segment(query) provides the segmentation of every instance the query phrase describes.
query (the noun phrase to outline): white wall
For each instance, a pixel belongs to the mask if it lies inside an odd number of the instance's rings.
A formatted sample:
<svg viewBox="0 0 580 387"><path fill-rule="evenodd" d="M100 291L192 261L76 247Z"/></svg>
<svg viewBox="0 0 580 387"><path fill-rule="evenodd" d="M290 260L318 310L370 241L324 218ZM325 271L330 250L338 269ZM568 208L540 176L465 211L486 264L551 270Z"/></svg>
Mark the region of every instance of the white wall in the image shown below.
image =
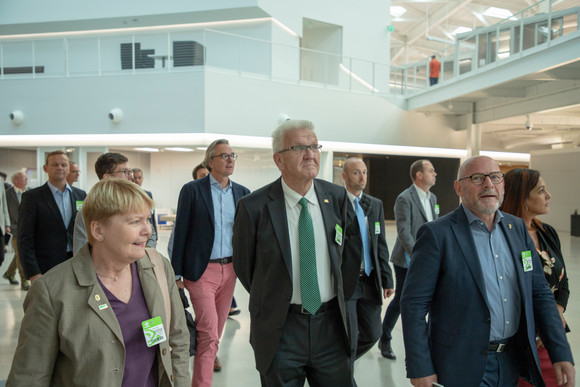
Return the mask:
<svg viewBox="0 0 580 387"><path fill-rule="evenodd" d="M541 220L550 224L558 230L570 232L571 224L570 216L576 210L580 211L580 200L578 194L580 187L580 171L577 166L580 165L580 149L565 149L561 150L537 151L531 153L530 168L539 170L551 195L550 204L550 212L542 216Z"/></svg>

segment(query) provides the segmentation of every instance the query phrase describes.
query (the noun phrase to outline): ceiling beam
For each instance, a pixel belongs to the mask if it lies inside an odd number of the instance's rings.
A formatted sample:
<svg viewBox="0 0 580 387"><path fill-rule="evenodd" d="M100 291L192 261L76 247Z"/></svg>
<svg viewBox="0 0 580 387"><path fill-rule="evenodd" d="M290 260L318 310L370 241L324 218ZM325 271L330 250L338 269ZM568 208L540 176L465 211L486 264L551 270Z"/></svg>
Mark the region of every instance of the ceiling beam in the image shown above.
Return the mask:
<svg viewBox="0 0 580 387"><path fill-rule="evenodd" d="M410 29L407 38L407 44L412 44L429 33L430 30L438 26L453 15L461 10L474 1L475 0L462 0L455 4L449 3L450 7L444 6L439 7L436 11L429 15L427 20L421 19ZM400 48L390 60L395 61L404 53L404 49Z"/></svg>

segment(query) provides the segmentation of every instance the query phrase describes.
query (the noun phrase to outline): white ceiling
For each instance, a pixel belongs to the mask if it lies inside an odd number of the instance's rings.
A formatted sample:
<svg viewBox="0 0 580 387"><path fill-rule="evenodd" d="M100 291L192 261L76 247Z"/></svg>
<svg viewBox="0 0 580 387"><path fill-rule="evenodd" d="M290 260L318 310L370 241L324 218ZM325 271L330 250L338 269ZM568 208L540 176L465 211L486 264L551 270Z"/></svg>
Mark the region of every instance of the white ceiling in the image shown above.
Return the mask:
<svg viewBox="0 0 580 387"><path fill-rule="evenodd" d="M477 0L425 1L405 0L392 2L391 6L402 6L407 10L400 18L392 17L392 24L396 28L391 34L391 65L401 65L421 61L451 46L454 40L453 31L459 27L477 28L498 23L501 19L482 15L490 7L506 8L514 14L531 6L529 13L537 13L541 11L541 6L532 6L535 2L523 0ZM537 149L552 149L562 147L574 147L580 145L580 98L563 99L556 104L549 103L550 95L542 95L544 103L535 101L529 104L531 110L521 115L521 109L514 109L514 115L494 120L480 115L479 123L482 133L482 148L493 148L516 152L527 152ZM571 90L580 96L580 59L515 79L500 85L486 88L419 109L422 112L443 114L453 118L466 113L465 108L473 106L488 106L495 104L524 103L531 90L546 88L548 84L552 94L557 97L559 91ZM563 0L552 3L553 12L580 6L580 0Z"/></svg>

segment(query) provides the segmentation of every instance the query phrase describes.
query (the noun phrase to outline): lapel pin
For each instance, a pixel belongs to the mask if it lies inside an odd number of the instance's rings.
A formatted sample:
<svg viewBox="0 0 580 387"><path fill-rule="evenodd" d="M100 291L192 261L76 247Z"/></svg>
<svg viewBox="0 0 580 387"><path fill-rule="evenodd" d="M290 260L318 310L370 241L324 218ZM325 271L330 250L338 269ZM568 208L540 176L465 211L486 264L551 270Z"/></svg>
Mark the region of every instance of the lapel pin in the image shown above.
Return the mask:
<svg viewBox="0 0 580 387"><path fill-rule="evenodd" d="M508 224L508 228L511 229L512 228L512 224Z"/></svg>
<svg viewBox="0 0 580 387"><path fill-rule="evenodd" d="M329 200L328 199L324 199L324 203L329 203Z"/></svg>
<svg viewBox="0 0 580 387"><path fill-rule="evenodd" d="M98 306L99 310L103 310L108 308L108 305L107 304L103 304Z"/></svg>
<svg viewBox="0 0 580 387"><path fill-rule="evenodd" d="M100 295L98 294L97 293L94 297L96 301L100 301Z"/></svg>

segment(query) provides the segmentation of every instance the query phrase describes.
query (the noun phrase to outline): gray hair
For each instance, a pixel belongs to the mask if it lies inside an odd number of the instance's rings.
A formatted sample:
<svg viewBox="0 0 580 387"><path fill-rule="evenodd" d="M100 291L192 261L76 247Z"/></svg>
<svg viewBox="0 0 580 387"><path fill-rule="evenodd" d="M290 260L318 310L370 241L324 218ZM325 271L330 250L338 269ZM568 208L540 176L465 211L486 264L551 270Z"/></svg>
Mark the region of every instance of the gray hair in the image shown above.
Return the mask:
<svg viewBox="0 0 580 387"><path fill-rule="evenodd" d="M305 120L287 120L275 129L271 136L272 138L272 146L274 153L276 153L282 150L284 146L284 141L286 133L292 130L299 129L308 129L314 132L314 125L311 121Z"/></svg>
<svg viewBox="0 0 580 387"><path fill-rule="evenodd" d="M206 150L203 162L202 163L211 173L211 169L209 166L209 162L211 158L215 156L217 146L221 144L224 144L229 145L229 141L226 139L217 139L210 144Z"/></svg>
<svg viewBox="0 0 580 387"><path fill-rule="evenodd" d="M23 170L19 170L15 172L11 175L11 181L14 182L14 180L19 176L17 175L22 174L26 176L26 174Z"/></svg>

